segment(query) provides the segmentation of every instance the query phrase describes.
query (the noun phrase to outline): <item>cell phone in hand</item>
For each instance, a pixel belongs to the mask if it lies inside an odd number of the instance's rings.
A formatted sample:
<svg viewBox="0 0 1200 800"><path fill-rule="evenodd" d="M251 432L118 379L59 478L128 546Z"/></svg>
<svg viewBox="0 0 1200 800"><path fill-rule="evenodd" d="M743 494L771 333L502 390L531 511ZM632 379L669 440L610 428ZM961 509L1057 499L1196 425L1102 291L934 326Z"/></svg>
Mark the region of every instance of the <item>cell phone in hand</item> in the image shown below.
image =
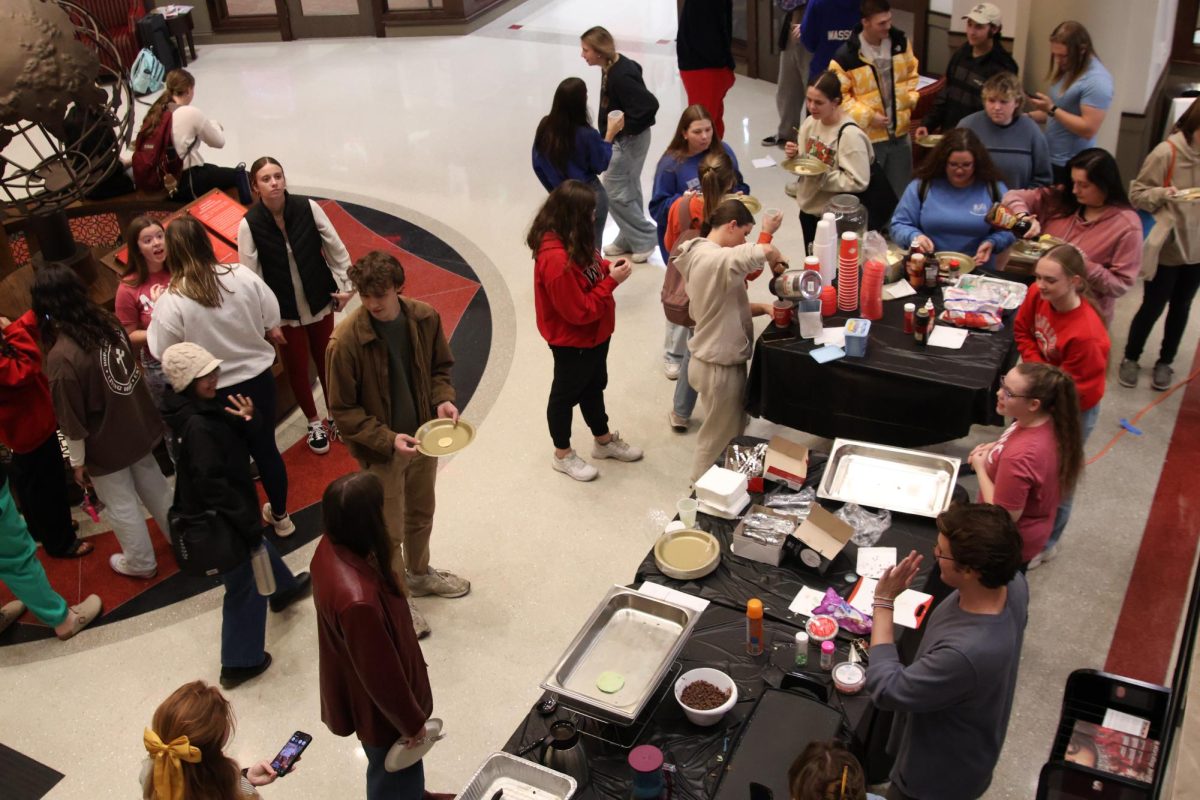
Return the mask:
<svg viewBox="0 0 1200 800"><path fill-rule="evenodd" d="M289 773L296 762L312 740L312 736L302 731L296 731L291 737L271 763L271 767L276 771L277 775L281 777Z"/></svg>

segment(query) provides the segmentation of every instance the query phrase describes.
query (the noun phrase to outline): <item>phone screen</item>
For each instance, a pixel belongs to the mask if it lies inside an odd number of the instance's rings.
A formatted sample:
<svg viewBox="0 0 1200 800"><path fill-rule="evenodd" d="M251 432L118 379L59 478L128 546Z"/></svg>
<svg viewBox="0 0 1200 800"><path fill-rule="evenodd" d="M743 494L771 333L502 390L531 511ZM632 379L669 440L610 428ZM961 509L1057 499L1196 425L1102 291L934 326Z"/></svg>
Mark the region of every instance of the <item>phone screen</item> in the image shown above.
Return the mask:
<svg viewBox="0 0 1200 800"><path fill-rule="evenodd" d="M309 734L301 731L296 731L273 760L270 765L280 777L290 772L296 761L313 739Z"/></svg>

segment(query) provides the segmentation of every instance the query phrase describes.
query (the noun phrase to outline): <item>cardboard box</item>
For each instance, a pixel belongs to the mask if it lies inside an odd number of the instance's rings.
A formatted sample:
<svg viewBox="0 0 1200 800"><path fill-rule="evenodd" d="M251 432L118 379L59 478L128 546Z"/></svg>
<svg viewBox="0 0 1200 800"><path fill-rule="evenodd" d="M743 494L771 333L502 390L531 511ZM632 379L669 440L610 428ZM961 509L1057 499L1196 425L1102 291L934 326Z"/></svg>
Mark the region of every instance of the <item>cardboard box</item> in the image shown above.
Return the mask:
<svg viewBox="0 0 1200 800"><path fill-rule="evenodd" d="M808 448L780 436L775 436L769 441L767 453L764 462L764 478L787 485L791 489L797 491L803 487L807 474Z"/></svg>
<svg viewBox="0 0 1200 800"><path fill-rule="evenodd" d="M730 548L735 555L774 566L778 566L782 560L787 539L781 539L778 545L772 545L744 536L745 520L739 522L731 537ZM755 504L750 507L748 514L760 512L773 517L790 521L790 518L770 508ZM791 535L795 536L795 525Z"/></svg>
<svg viewBox="0 0 1200 800"><path fill-rule="evenodd" d="M799 558L807 566L815 570L820 574L825 574L833 560L839 555L854 533L854 528L818 504L814 502L808 517L799 527L793 535L800 549Z"/></svg>

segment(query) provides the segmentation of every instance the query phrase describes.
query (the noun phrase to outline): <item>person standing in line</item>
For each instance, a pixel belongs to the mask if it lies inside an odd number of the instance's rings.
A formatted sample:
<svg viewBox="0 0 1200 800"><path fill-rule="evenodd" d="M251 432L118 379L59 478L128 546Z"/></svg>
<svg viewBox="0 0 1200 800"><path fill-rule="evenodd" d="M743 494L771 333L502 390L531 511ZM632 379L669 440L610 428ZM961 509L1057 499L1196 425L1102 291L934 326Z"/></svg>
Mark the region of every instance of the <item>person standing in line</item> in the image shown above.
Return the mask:
<svg viewBox="0 0 1200 800"><path fill-rule="evenodd" d="M604 231L608 217L608 197L599 176L609 168L613 153L613 141L624 127L625 117L621 116L608 123L604 137L593 127L588 112L586 83L581 79L572 77L563 80L556 89L550 113L540 121L536 131L532 152L533 170L541 183L549 193L566 180L575 179L587 184L596 195L596 209L594 225L596 251L602 248Z"/></svg>
<svg viewBox="0 0 1200 800"><path fill-rule="evenodd" d="M268 602L272 612L279 612L306 594L311 585L308 573L294 574L282 560L274 545L263 537L254 482L250 475L248 443L254 430L268 423L255 411L252 400L240 394L218 393L217 386L221 362L199 345L184 341L167 348L161 361L170 386L164 392L165 415L176 440L177 465L174 507L177 513L196 515L208 509L219 513L227 526L241 537L248 555L264 547L277 585ZM220 576L225 587L221 633L221 686L228 690L267 671L272 657L264 649L268 599L258 591L249 555L245 562Z"/></svg>
<svg viewBox="0 0 1200 800"><path fill-rule="evenodd" d="M754 339L752 317L771 313L770 305L749 302L746 277L769 266L776 275L783 272L782 254L771 244L750 244L745 241L754 226L754 217L742 202L732 199L722 202L702 225L701 236L682 242L675 265L684 279L689 300L689 313L696 323L689 345L690 357L688 381L705 403L707 413L699 432L691 479L698 480L715 461L731 439L745 432L744 398L747 378L746 367L752 353ZM763 226L769 233L777 230L783 217L777 214Z"/></svg>
<svg viewBox="0 0 1200 800"><path fill-rule="evenodd" d="M148 110L139 130L138 139L152 134L157 129L165 111L171 110L171 139L175 152L182 161L182 170L174 200L187 203L214 189L238 189L241 195L243 190L238 184L238 169L206 163L199 150L202 143L214 148L224 148L225 136L222 126L192 105L195 94L196 81L193 75L185 69L176 69L166 73L164 91ZM251 200L250 196L240 196L241 202L247 205Z"/></svg>
<svg viewBox="0 0 1200 800"><path fill-rule="evenodd" d="M1157 259L1144 251L1142 271L1146 278L1143 287L1143 301L1131 322L1119 373L1119 383L1129 389L1137 385L1140 358L1150 333L1165 308L1167 313L1158 359L1153 368L1151 387L1164 392L1175 382L1172 364L1187 326L1190 308L1200 286L1200 208L1195 202L1177 202L1180 191L1200 189L1200 101L1194 101L1164 142L1158 144L1146 159L1131 185L1130 200L1136 207L1155 214L1156 224L1170 231L1158 250Z"/></svg>
<svg viewBox="0 0 1200 800"><path fill-rule="evenodd" d="M150 511L163 535L167 536L171 490L152 453L163 438L164 425L146 387L127 337L116 317L89 301L86 289L74 271L63 265L47 265L37 271L31 291L32 306L45 352L45 370L58 421L67 442L76 482L82 487L93 486L122 549L110 557L110 566L117 574L150 580L157 573L157 562L141 504Z"/></svg>
<svg viewBox="0 0 1200 800"><path fill-rule="evenodd" d="M806 81L810 65L810 54L801 41L801 21L804 16L808 0L776 0L776 6L782 13L777 45L779 49L779 67L775 100L779 119L777 133L763 138L762 146L783 146L789 141L793 141L803 116Z"/></svg>
<svg viewBox="0 0 1200 800"><path fill-rule="evenodd" d="M127 267L118 286L113 308L138 355L145 380L157 407L161 408L162 397L166 382L160 362L146 349L147 333L156 303L169 284L170 273L166 266L165 230L160 222L144 215L133 218L124 233L127 251Z"/></svg>
<svg viewBox="0 0 1200 800"><path fill-rule="evenodd" d="M732 0L683 0L679 13L676 48L679 71L687 96L688 105L703 105L713 117L717 138L724 139L724 98L735 81L735 64L732 53Z"/></svg>
<svg viewBox="0 0 1200 800"><path fill-rule="evenodd" d="M1103 321L1092 305L1084 258L1074 245L1059 245L1042 257L1035 266L1036 291L1030 291L1018 312L1013 326L1014 338L1023 361L1046 363L1060 368L1075 380L1080 410L1080 428L1081 444L1085 444L1096 424L1105 390L1110 339ZM1050 537L1043 551L1030 560L1029 569L1034 569L1057 556L1059 541L1069 520L1074 498L1073 492L1061 496Z"/></svg>
<svg viewBox="0 0 1200 800"><path fill-rule="evenodd" d="M862 0L860 7L862 19L849 38L835 54L829 65L842 83L843 111L868 134L879 162L896 197L901 197L912 175L912 151L909 133L911 115L918 102L918 64L906 34L892 26L893 14L888 0Z"/></svg>
<svg viewBox="0 0 1200 800"><path fill-rule="evenodd" d="M723 152L728 158L736 177L730 191L749 195L750 189L741 175L736 158L731 148L714 135L713 119L702 105L690 105L682 113L674 136L656 167L652 196L649 207L656 224L660 251L665 264L670 256L670 250L666 245L670 211L681 196L688 192L697 193L700 189L699 169L701 162L706 156ZM668 380L679 380L682 361L686 354L687 329L667 321L664 348L664 370ZM721 198L717 197L713 199L714 206Z"/></svg>
<svg viewBox="0 0 1200 800"><path fill-rule="evenodd" d="M644 452L621 439L618 433L609 429L603 394L608 382L607 357L615 323L614 290L629 277L632 268L624 258L611 265L600 257L583 235L594 213L595 200L590 188L578 181L566 181L553 191L537 214L525 240L535 259L534 276L535 304L538 329L550 347L554 363L554 376L547 407L547 420L555 450L551 467L578 481L591 481L599 471L580 457L570 445L573 409L577 404L595 439L591 457L629 462L641 459Z"/></svg>
<svg viewBox="0 0 1200 800"><path fill-rule="evenodd" d="M1008 72L1001 72L988 79L982 90L984 109L968 115L958 122L958 126L974 132L990 154L994 163L1003 175L1005 184L1014 189L1024 189L1050 185L1054 181L1048 146L1040 126L1020 111L1024 101L1024 92L1016 75Z"/></svg>
<svg viewBox="0 0 1200 800"><path fill-rule="evenodd" d="M348 280L349 254L324 210L313 200L289 194L283 168L276 159L265 155L251 165L250 184L259 201L248 210L238 227L238 261L251 269L267 283L279 303L284 343L281 348L289 383L307 422L307 445L314 454L326 454L337 431L331 420L319 417L309 377L310 356L327 402L328 390L324 357L334 325L334 312L343 309L354 295Z"/></svg>
<svg viewBox="0 0 1200 800"><path fill-rule="evenodd" d="M1019 71L1016 63L1001 43L1001 10L992 3L978 3L963 18L966 22L966 42L952 54L946 73L946 83L936 98L934 106L915 131L915 136L919 139L931 132L947 131L957 126L963 117L983 109L985 104L980 90L991 77L1002 72L1017 75Z"/></svg>
<svg viewBox="0 0 1200 800"><path fill-rule="evenodd" d="M437 459L418 452L417 428L434 418L459 420L451 374L454 361L437 311L428 304L402 296L406 272L395 256L374 250L356 261L348 273L362 300L362 306L349 314L335 329L327 353L331 412L346 445L363 470L377 475L383 485L392 540L392 559L379 567L394 571L396 586L406 585L411 596L464 597L470 590L470 582L450 572L430 567L430 544L435 506ZM418 636L427 636L431 628L416 608L412 607L412 621Z"/></svg>
<svg viewBox="0 0 1200 800"><path fill-rule="evenodd" d="M613 256L629 253L634 263L643 263L653 254L656 242L654 226L645 216L641 177L659 104L644 82L641 65L618 53L612 35L605 29L596 25L581 35L581 55L588 65L602 68L598 121L601 137L608 138L609 113L622 112L623 127L612 142L613 152L603 182L608 198L608 210L619 228L617 238L603 249L604 255Z"/></svg>
<svg viewBox="0 0 1200 800"><path fill-rule="evenodd" d="M875 707L896 712L889 749L895 756L887 800L963 800L981 797L988 788L1005 739L1013 703L1028 612L1029 592L1025 576L1017 570L1021 560L1021 539L1008 512L994 505L963 504L954 506L937 517L938 538L933 550L942 581L954 590L931 612L912 664L902 665L895 643L894 607L897 596L910 587L924 557L913 551L898 564L885 570L877 585L873 602L874 621L866 687Z"/></svg>
<svg viewBox="0 0 1200 800"><path fill-rule="evenodd" d="M223 393L249 396L266 423L253 433L248 447L260 474L268 501L262 508L263 519L279 537L290 536L296 529L287 512L288 474L275 440L276 390L272 368L276 354L273 344L284 345L278 301L266 283L244 264L218 264L206 228L192 216L184 215L172 221L166 229L167 265L172 275L168 290L159 299L146 337L150 351L158 358L171 345L186 341L200 345L224 363L217 386Z"/></svg>
<svg viewBox="0 0 1200 800"><path fill-rule="evenodd" d="M1077 154L1096 145L1096 137L1112 103L1114 88L1112 76L1097 57L1089 32L1080 22L1066 20L1056 27L1050 37L1051 64L1048 78L1052 81L1048 94L1036 93L1028 99L1032 109L1029 114L1036 122L1045 124L1055 184L1070 185L1071 177L1068 162Z"/></svg>
<svg viewBox="0 0 1200 800"><path fill-rule="evenodd" d="M854 30L862 20L858 0L809 0L802 19L800 35L802 44L810 54L808 75L810 83L821 73L829 69L831 61L839 49L849 41Z"/></svg>
<svg viewBox="0 0 1200 800"><path fill-rule="evenodd" d="M52 628L60 640L70 639L102 614L102 602L97 595L91 594L78 605L68 607L63 597L54 591L36 554L36 546L23 519L14 504L5 467L0 462L0 581L18 598L0 607L0 634L20 618L28 607L43 624ZM62 482L61 469L57 481Z"/></svg>
<svg viewBox="0 0 1200 800"><path fill-rule="evenodd" d="M419 800L426 795L423 761L392 773L385 768L387 753L397 743L410 750L423 744L426 723L434 709L427 667L414 628L414 612L397 574L386 566L394 561L394 541L385 518L385 488L376 475L359 471L339 477L326 488L322 502L325 535L319 542L311 563L317 619L321 719L335 736L357 736L366 757L366 800Z"/></svg>
<svg viewBox="0 0 1200 800"><path fill-rule="evenodd" d="M32 311L28 311L14 322L0 315L0 439L12 453L11 489L21 506L30 534L43 545L47 555L54 558L79 558L93 552L93 545L77 536L65 480L64 463L57 431L58 425L47 379L42 367L43 355L37 341L37 321Z"/></svg>

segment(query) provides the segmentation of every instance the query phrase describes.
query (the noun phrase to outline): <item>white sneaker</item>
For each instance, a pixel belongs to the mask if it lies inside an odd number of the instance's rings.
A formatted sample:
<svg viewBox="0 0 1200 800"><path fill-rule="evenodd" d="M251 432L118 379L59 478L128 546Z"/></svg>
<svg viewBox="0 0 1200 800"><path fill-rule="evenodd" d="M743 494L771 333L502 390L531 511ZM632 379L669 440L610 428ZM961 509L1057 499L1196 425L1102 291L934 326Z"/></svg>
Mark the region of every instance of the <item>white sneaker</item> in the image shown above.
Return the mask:
<svg viewBox="0 0 1200 800"><path fill-rule="evenodd" d="M612 458L620 461L629 462L640 460L644 454L641 449L631 445L620 438L619 433L613 431L611 440L607 444L594 443L592 457L597 459Z"/></svg>
<svg viewBox="0 0 1200 800"><path fill-rule="evenodd" d="M327 430L324 423L320 420L307 422L307 444L311 451L317 454L324 454L328 452L330 448L330 443Z"/></svg>
<svg viewBox="0 0 1200 800"><path fill-rule="evenodd" d="M629 251L618 245L614 242L604 246L602 251L605 256L613 257L625 254Z"/></svg>
<svg viewBox="0 0 1200 800"><path fill-rule="evenodd" d="M414 631L418 639L422 639L428 636L431 632L431 628L424 617L410 599L409 607L413 622Z"/></svg>
<svg viewBox="0 0 1200 800"><path fill-rule="evenodd" d="M463 596L469 593L471 585L469 581L458 576L446 570L431 569L425 575L406 574L406 580L411 596L416 597L435 595L446 598L455 598Z"/></svg>
<svg viewBox="0 0 1200 800"><path fill-rule="evenodd" d="M285 538L291 535L295 532L296 528L289 515L285 514L281 517L275 516L272 510L270 502L266 502L262 508L262 517L265 523L271 525L274 530L275 534L281 538Z"/></svg>
<svg viewBox="0 0 1200 800"><path fill-rule="evenodd" d="M633 253L631 257L634 263L645 263L654 254L655 250L653 248L647 251L638 253Z"/></svg>
<svg viewBox="0 0 1200 800"><path fill-rule="evenodd" d="M598 470L578 456L572 448L565 457L561 458L554 456L552 460L552 465L555 470L563 473L578 481L585 482L595 479L598 475Z"/></svg>
<svg viewBox="0 0 1200 800"><path fill-rule="evenodd" d="M666 361L664 364L664 371L668 380L674 381L678 379L680 373L681 365L679 362Z"/></svg>
<svg viewBox="0 0 1200 800"><path fill-rule="evenodd" d="M1056 557L1060 545L1056 544L1044 550L1040 553L1034 556L1030 561L1027 570L1031 571L1052 560Z"/></svg>
<svg viewBox="0 0 1200 800"><path fill-rule="evenodd" d="M145 579L150 579L156 576L157 570L156 566L152 567L147 570L136 570L129 567L123 553L115 553L110 558L110 565L113 570L119 574L130 577Z"/></svg>

